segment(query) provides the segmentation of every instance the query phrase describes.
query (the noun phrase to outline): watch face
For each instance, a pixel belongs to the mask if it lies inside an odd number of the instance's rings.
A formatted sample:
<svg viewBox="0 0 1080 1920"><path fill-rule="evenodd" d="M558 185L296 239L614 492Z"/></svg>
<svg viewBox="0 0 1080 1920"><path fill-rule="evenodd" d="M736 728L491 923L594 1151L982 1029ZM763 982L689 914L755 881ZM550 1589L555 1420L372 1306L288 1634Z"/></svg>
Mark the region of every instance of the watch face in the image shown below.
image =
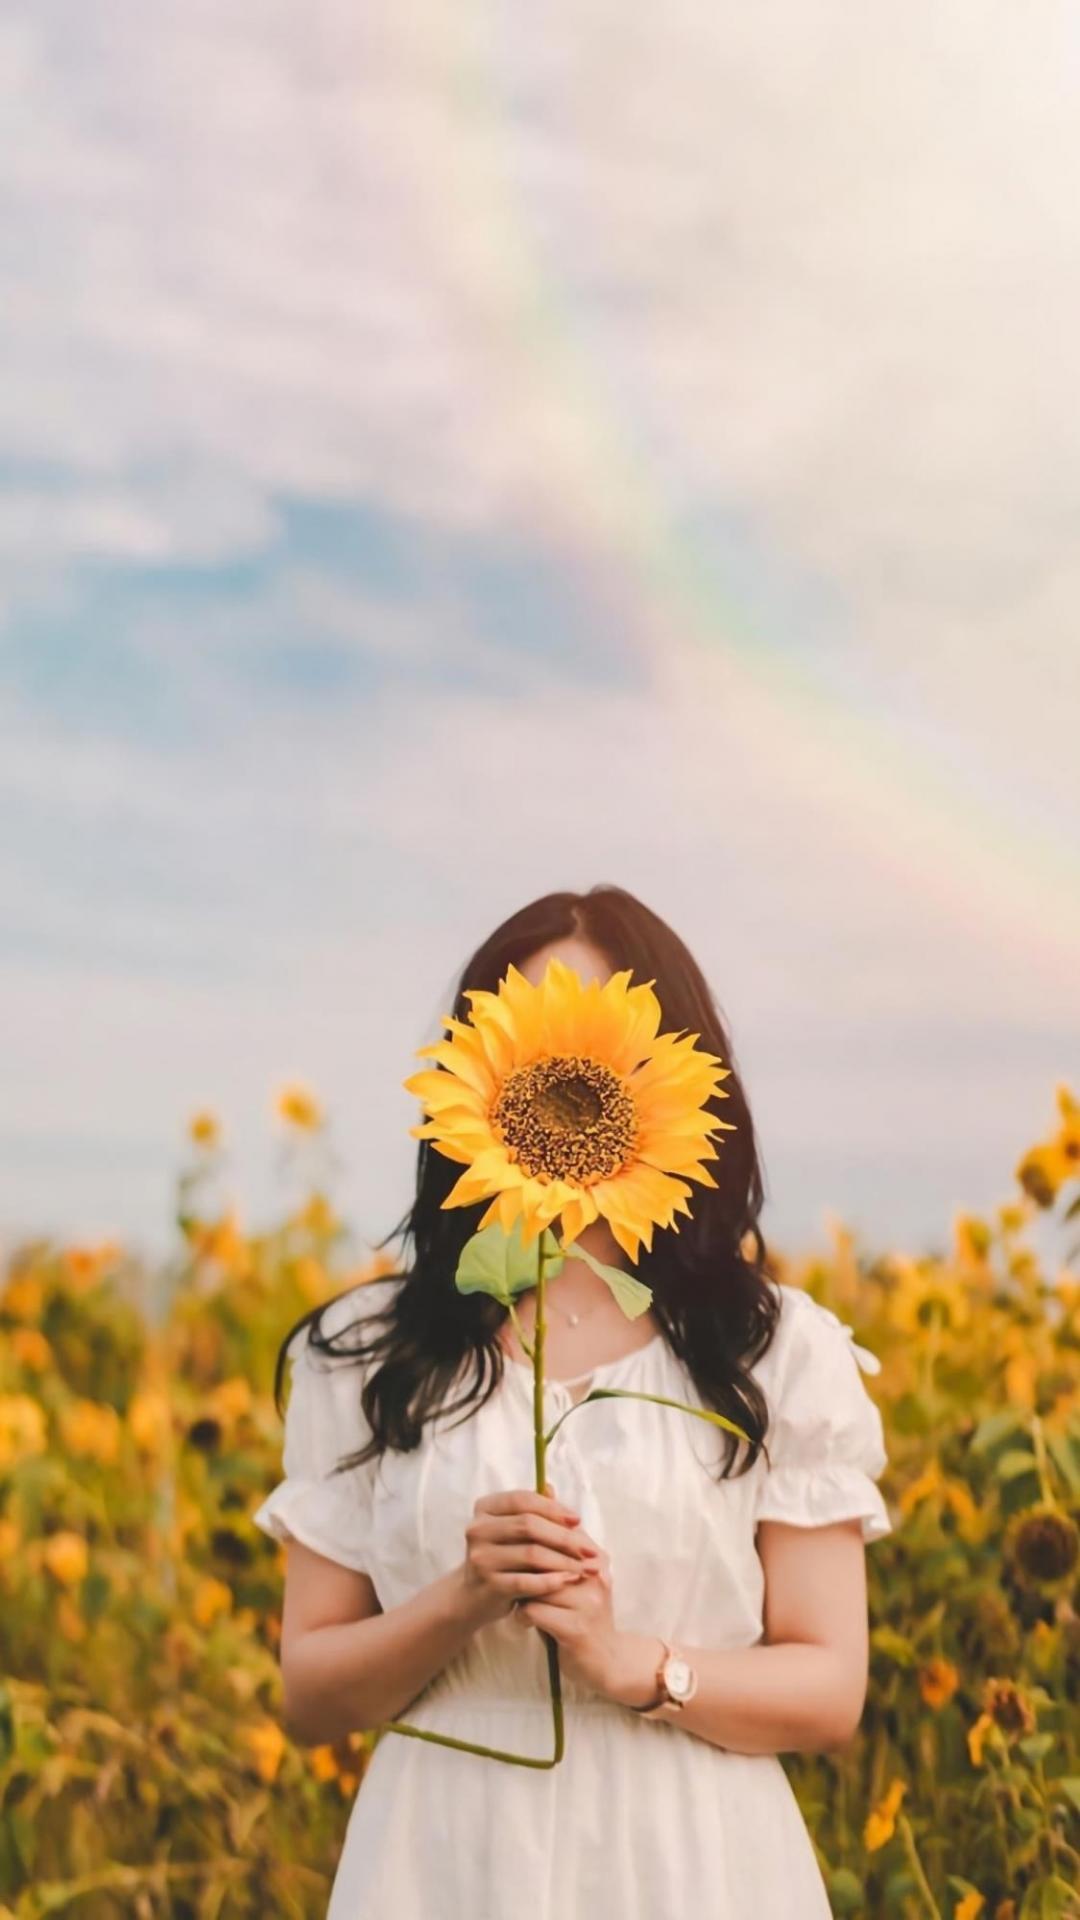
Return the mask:
<svg viewBox="0 0 1080 1920"><path fill-rule="evenodd" d="M665 1682L670 1693L678 1699L684 1699L690 1692L692 1685L692 1671L688 1663L677 1656L666 1663L664 1669Z"/></svg>

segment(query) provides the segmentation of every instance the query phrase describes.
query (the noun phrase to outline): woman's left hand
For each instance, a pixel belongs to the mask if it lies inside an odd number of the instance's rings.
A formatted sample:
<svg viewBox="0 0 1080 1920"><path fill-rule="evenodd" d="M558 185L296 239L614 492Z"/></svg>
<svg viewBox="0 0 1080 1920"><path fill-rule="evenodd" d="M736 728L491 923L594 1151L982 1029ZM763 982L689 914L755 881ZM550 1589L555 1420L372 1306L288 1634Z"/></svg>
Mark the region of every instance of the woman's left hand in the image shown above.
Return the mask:
<svg viewBox="0 0 1080 1920"><path fill-rule="evenodd" d="M612 1581L610 1557L600 1548L595 1571L586 1571L579 1579L567 1581L558 1591L541 1600L519 1601L514 1608L516 1618L550 1634L559 1646L561 1671L576 1683L607 1695L621 1672L620 1644L624 1637L615 1627L612 1608Z"/></svg>

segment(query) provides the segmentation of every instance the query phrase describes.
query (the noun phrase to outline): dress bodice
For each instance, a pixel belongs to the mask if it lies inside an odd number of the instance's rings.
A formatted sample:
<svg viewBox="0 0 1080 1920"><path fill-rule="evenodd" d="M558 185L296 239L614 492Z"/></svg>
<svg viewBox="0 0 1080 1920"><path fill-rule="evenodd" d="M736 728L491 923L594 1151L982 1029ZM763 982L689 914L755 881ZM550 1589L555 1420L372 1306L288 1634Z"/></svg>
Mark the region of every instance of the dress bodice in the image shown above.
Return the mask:
<svg viewBox="0 0 1080 1920"><path fill-rule="evenodd" d="M584 1529L611 1557L615 1627L696 1645L739 1646L757 1643L763 1632L764 1575L754 1536L762 1518L809 1526L858 1517L867 1541L890 1531L892 1523L876 1481L886 1463L881 1417L860 1376L880 1365L843 1322L801 1290L781 1284L782 1308L772 1343L753 1368L769 1407L768 1448L745 1473L736 1471L717 1478L727 1442L721 1429L688 1413L647 1400L612 1398L572 1405L581 1387L554 1379L545 1382L545 1421L548 1431L565 1414L548 1445L545 1469L557 1495L579 1511ZM531 1368L507 1356L503 1378L483 1406L425 1422L421 1444L334 1476L335 1461L366 1442L358 1363L344 1358L325 1359L308 1348L305 1329L294 1348L285 1440L285 1474L253 1518L281 1541L295 1537L328 1557L367 1572L385 1611L461 1563L475 1500L487 1492L535 1485ZM435 1683L440 1690L546 1700L548 1683L543 1641L509 1616L478 1631ZM588 1373L592 1386L661 1395L702 1407L691 1376L660 1332L644 1345ZM349 1326L397 1280L390 1276L338 1297L323 1316L329 1335ZM566 1697L588 1697L567 1680Z"/></svg>

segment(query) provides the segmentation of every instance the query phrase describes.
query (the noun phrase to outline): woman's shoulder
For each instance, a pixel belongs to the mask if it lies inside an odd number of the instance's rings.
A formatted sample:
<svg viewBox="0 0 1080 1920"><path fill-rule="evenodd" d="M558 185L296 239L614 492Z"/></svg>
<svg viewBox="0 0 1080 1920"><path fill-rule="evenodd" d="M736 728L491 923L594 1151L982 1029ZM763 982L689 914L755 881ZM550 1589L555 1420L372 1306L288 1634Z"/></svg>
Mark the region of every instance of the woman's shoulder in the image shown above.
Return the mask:
<svg viewBox="0 0 1080 1920"><path fill-rule="evenodd" d="M340 1363L356 1364L358 1343L367 1346L375 1320L391 1302L400 1283L399 1275L381 1275L373 1279L361 1281L329 1299L317 1314L306 1319L292 1337L288 1350L290 1359L327 1367Z"/></svg>
<svg viewBox="0 0 1080 1920"><path fill-rule="evenodd" d="M780 1301L780 1309L769 1345L759 1356L752 1368L768 1391L777 1389L785 1379L798 1375L818 1362L823 1368L835 1363L839 1355L849 1351L864 1373L878 1373L882 1364L876 1355L856 1341L854 1328L803 1288L786 1282L772 1282Z"/></svg>

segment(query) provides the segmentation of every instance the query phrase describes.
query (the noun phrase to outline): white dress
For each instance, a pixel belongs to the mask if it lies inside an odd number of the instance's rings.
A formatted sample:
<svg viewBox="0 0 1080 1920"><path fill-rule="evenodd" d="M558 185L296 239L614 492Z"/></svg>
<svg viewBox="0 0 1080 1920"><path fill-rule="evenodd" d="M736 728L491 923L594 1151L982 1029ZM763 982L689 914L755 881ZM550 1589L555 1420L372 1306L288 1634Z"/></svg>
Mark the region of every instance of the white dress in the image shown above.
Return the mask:
<svg viewBox="0 0 1080 1920"><path fill-rule="evenodd" d="M602 1907L627 1920L829 1920L830 1907L807 1827L778 1755L726 1751L667 1722L649 1722L564 1676L566 1752L549 1772L524 1768L388 1732L379 1738L355 1800L326 1920L593 1920ZM858 1516L867 1542L892 1531L877 1479L887 1464L881 1417L859 1374L880 1366L839 1319L800 1290L782 1285L783 1306L772 1344L753 1369L769 1401L771 1461L723 1483L712 1477L724 1447L722 1431L690 1415L644 1401L607 1399L574 1410L548 1446L547 1478L611 1558L615 1627L700 1647L751 1647L763 1637L764 1573L755 1546L755 1522L768 1517L807 1527ZM482 1410L425 1424L422 1445L328 1480L334 1461L365 1443L358 1365L311 1354L304 1329L293 1343L282 1480L253 1515L258 1526L282 1542L294 1537L334 1561L369 1574L384 1611L462 1562L474 1500L484 1492L534 1485L531 1367L508 1359L504 1379ZM546 1657L540 1633L507 1617L477 1631L462 1652L398 1715L411 1723L516 1752L547 1756L553 1740ZM660 1393L701 1405L690 1376L661 1336L589 1374L594 1383ZM323 1318L328 1332L346 1326L399 1282L390 1276L339 1297ZM555 1380L546 1383L547 1427L582 1394Z"/></svg>

